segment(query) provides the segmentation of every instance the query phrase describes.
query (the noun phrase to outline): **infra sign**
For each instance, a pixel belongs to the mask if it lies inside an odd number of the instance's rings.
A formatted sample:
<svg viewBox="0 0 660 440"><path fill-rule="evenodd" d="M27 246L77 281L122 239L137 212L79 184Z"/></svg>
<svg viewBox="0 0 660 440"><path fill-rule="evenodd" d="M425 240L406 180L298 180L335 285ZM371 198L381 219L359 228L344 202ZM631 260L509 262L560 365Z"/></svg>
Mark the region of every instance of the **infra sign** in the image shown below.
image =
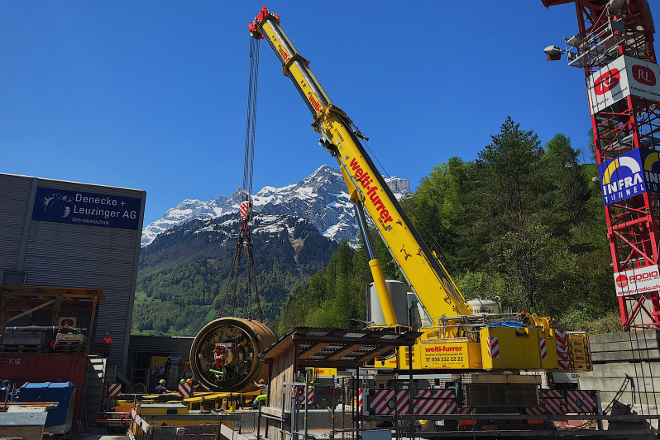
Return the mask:
<svg viewBox="0 0 660 440"><path fill-rule="evenodd" d="M623 154L612 160L604 162L599 165L599 172L604 206L614 203L642 194L645 190L660 194L660 153L647 149L639 148Z"/></svg>

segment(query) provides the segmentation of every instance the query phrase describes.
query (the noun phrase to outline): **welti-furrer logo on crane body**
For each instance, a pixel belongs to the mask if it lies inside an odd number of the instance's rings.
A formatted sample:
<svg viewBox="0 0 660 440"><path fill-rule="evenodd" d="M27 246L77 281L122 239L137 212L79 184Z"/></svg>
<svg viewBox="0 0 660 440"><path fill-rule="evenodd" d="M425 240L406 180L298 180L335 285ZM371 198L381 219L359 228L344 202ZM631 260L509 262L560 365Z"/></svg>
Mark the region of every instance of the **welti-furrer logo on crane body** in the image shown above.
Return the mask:
<svg viewBox="0 0 660 440"><path fill-rule="evenodd" d="M380 188L377 186L378 180L363 169L361 164L356 158L346 155L343 160L348 164L347 169L349 173L354 177L354 181L358 183L365 198L365 203L369 204L375 209L378 214L377 218L387 231L392 227L388 224L394 221L389 211L381 199L379 194ZM463 300L456 291L451 280L443 271L437 273L440 278L445 290L458 302L462 302ZM374 220L377 220L375 215Z"/></svg>
<svg viewBox="0 0 660 440"><path fill-rule="evenodd" d="M648 191L660 194L660 158L658 152L651 150L640 148L623 154L612 160L603 162L599 167L603 202L606 205L619 202L628 198L636 196Z"/></svg>

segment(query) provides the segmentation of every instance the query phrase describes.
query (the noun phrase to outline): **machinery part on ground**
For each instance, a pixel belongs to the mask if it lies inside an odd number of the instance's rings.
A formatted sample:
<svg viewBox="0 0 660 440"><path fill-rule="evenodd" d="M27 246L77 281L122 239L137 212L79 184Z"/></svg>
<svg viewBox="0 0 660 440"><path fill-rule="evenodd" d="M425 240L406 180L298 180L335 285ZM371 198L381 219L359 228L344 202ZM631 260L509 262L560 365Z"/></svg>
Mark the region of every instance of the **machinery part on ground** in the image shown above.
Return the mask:
<svg viewBox="0 0 660 440"><path fill-rule="evenodd" d="M271 329L261 322L238 318L227 317L214 320L201 329L194 339L191 349L190 357L191 367L194 375L203 386L211 391L222 392L228 392L251 391L256 389L252 382L261 379L267 379L267 369L257 357L262 351L276 341L277 337Z"/></svg>

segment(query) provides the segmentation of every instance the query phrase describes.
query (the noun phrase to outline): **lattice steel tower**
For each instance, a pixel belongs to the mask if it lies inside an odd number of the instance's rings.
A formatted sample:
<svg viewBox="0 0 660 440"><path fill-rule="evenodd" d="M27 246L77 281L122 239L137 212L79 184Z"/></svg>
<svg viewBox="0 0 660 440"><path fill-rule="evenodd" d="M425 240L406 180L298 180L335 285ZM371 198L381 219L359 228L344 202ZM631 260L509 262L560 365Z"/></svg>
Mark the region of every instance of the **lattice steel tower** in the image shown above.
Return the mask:
<svg viewBox="0 0 660 440"><path fill-rule="evenodd" d="M660 77L653 42L654 27L648 0L542 0L546 7L569 3L575 3L580 33L566 40L565 51L569 65L584 69L592 119L593 141L595 146L608 231L607 235L612 256L615 282L623 328L654 326L660 328L660 276L658 268L659 222L660 160ZM559 48L545 48L550 60L560 53Z"/></svg>

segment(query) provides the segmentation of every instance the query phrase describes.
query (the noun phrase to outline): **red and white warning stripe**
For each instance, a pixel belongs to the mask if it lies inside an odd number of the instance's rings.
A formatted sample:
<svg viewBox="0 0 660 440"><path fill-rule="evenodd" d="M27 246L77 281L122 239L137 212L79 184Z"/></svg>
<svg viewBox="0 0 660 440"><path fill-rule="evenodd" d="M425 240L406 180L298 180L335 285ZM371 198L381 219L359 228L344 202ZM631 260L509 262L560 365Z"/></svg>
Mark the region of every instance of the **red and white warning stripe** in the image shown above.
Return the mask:
<svg viewBox="0 0 660 440"><path fill-rule="evenodd" d="M545 409L550 413L557 415L563 415L569 413L575 413L580 414L593 413L597 413L597 399L595 393L598 391L578 390L567 390L565 396L560 390L543 390L543 404Z"/></svg>
<svg viewBox="0 0 660 440"><path fill-rule="evenodd" d="M394 414L396 408L398 409L400 403L399 399L405 397L405 393L403 391L399 391L395 397L395 390L375 390L374 395L369 405L370 413L378 415L385 415Z"/></svg>
<svg viewBox="0 0 660 440"><path fill-rule="evenodd" d="M295 393L298 404L303 405L305 404L305 400L307 400L307 404L313 404L314 394L314 388L309 386L305 387L306 386L296 386ZM305 388L307 388L307 392L305 397Z"/></svg>
<svg viewBox="0 0 660 440"><path fill-rule="evenodd" d="M455 414L457 406L456 400L452 398L453 399L430 399L425 401L421 400L416 400L414 410L416 415L432 415ZM401 413L404 414L408 414L408 410Z"/></svg>
<svg viewBox="0 0 660 440"><path fill-rule="evenodd" d="M119 383L108 384L108 396L113 397L119 395L121 392L121 384Z"/></svg>
<svg viewBox="0 0 660 440"><path fill-rule="evenodd" d="M564 398L544 398L543 403L545 410L549 413L557 415L562 415L566 414L566 406Z"/></svg>
<svg viewBox="0 0 660 440"><path fill-rule="evenodd" d="M447 389L442 390L423 390L419 392L414 402L414 413L418 415L447 414L454 414L456 411L456 400L454 396L453 390ZM408 414L407 410L402 414Z"/></svg>
<svg viewBox="0 0 660 440"><path fill-rule="evenodd" d="M543 395L543 398L562 398L564 397L560 390L544 390L542 391Z"/></svg>
<svg viewBox="0 0 660 440"><path fill-rule="evenodd" d="M500 356L499 341L499 337L488 337L486 343L487 341L488 356L493 359L501 357Z"/></svg>
<svg viewBox="0 0 660 440"><path fill-rule="evenodd" d="M541 338L539 339L539 343L540 353L541 359L547 359L547 353L546 338Z"/></svg>
<svg viewBox="0 0 660 440"><path fill-rule="evenodd" d="M413 404L413 410L415 414L420 415L443 414L454 414L456 411L456 400L452 390L422 390L415 398ZM407 415L410 411L409 393L404 390L397 391L391 390L375 390L374 394L369 403L369 414L380 415L392 415L396 414Z"/></svg>
<svg viewBox="0 0 660 440"><path fill-rule="evenodd" d="M566 402L567 413L596 413L596 400L591 391L581 390L573 390L571 391L567 391Z"/></svg>
<svg viewBox="0 0 660 440"><path fill-rule="evenodd" d="M192 396L192 385L187 383L180 383L179 386L178 391L179 395L183 397L184 398L188 398Z"/></svg>
<svg viewBox="0 0 660 440"><path fill-rule="evenodd" d="M534 406L536 407L526 407L526 414L531 415L541 415L545 413L545 409L544 408L539 406Z"/></svg>
<svg viewBox="0 0 660 440"><path fill-rule="evenodd" d="M363 407L364 403L363 396L363 389L360 388L359 390L358 399L358 412L359 414L363 414ZM368 412L365 411L365 414L368 415Z"/></svg>
<svg viewBox="0 0 660 440"><path fill-rule="evenodd" d="M457 414L466 415L472 414L476 412L476 408L472 407L461 407L457 409Z"/></svg>
<svg viewBox="0 0 660 440"><path fill-rule="evenodd" d="M557 351L559 369L564 370L570 370L570 360L568 348L568 342L567 338L566 331L562 329L555 329L555 335Z"/></svg>
<svg viewBox="0 0 660 440"><path fill-rule="evenodd" d="M444 389L440 390L420 390L416 398L420 398L424 399L428 398L445 399L454 397L454 391L451 389Z"/></svg>
<svg viewBox="0 0 660 440"><path fill-rule="evenodd" d="M250 206L249 201L245 201L240 204L239 210L240 214L240 218L244 220L245 219L249 216Z"/></svg>
<svg viewBox="0 0 660 440"><path fill-rule="evenodd" d="M566 414L566 405L564 396L561 391L557 390L542 390L542 396L543 406L547 412L553 414L558 415L562 415Z"/></svg>

